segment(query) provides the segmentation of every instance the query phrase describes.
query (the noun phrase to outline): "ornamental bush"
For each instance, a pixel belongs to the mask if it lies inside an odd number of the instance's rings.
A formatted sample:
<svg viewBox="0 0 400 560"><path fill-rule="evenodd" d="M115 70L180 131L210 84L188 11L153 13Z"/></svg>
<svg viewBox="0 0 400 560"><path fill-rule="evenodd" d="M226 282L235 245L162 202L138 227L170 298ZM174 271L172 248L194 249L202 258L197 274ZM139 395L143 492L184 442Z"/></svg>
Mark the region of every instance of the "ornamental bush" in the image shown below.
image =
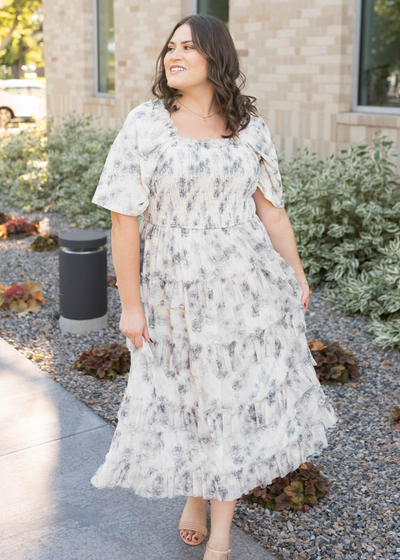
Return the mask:
<svg viewBox="0 0 400 560"><path fill-rule="evenodd" d="M98 128L93 123L98 119L89 114L83 116L74 112L64 117L61 125L54 126L53 121L50 122L48 137L47 148L49 183L48 190L55 207L63 216L74 221L78 226L83 228L95 225L99 227L111 227L110 212L92 203L91 201L99 180L109 150L116 136L116 131Z"/></svg>
<svg viewBox="0 0 400 560"><path fill-rule="evenodd" d="M40 121L37 125L23 128L18 134L0 138L0 191L9 195L10 203L17 206L26 206L28 210L43 210L46 206L47 195L45 188L47 177L47 164L46 151L47 137L45 121Z"/></svg>
<svg viewBox="0 0 400 560"><path fill-rule="evenodd" d="M33 127L23 129L19 134L0 139L0 190L9 196L10 204L23 207L27 210L58 211L67 219L73 219L78 226L83 228L95 225L99 227L111 227L110 212L90 202L96 188L109 150L118 132L109 129L105 130L93 125L97 118L91 115L79 115L75 111L62 118L61 124L55 125L53 117Z"/></svg>
<svg viewBox="0 0 400 560"><path fill-rule="evenodd" d="M331 156L323 160L316 160L316 154L310 154L307 148L301 151L289 162L282 166L282 178L287 212L295 232L300 258L310 285L325 284L326 290L321 297L333 304L332 310L346 313L360 313L370 316L372 320L367 327L375 336L376 345L400 349L400 175L395 172L393 157L398 155L392 148L393 142L379 132L369 140L342 151L340 156Z"/></svg>

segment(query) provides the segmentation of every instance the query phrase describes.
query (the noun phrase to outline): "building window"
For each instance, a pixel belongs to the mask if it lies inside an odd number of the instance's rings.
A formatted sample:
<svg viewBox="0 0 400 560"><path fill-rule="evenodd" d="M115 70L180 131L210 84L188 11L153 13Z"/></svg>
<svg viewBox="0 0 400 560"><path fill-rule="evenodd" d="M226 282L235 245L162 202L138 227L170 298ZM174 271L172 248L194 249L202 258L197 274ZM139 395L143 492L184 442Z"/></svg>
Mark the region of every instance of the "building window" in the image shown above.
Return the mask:
<svg viewBox="0 0 400 560"><path fill-rule="evenodd" d="M115 94L115 51L114 28L113 0L95 0L96 4L96 28L97 76L97 93L104 94Z"/></svg>
<svg viewBox="0 0 400 560"><path fill-rule="evenodd" d="M400 108L400 3L395 0L363 0L361 14L361 32L359 70L358 105L367 106L393 108Z"/></svg>
<svg viewBox="0 0 400 560"><path fill-rule="evenodd" d="M205 14L214 16L218 18L224 22L228 27L229 21L229 0L197 0L197 14Z"/></svg>

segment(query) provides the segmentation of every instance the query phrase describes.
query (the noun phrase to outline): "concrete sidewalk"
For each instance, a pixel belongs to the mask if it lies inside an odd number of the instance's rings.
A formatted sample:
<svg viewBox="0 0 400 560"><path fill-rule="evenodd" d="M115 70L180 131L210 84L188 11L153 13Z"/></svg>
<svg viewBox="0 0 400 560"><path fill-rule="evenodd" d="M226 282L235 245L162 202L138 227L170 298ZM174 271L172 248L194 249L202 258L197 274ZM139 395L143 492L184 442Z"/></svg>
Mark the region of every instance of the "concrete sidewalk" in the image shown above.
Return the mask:
<svg viewBox="0 0 400 560"><path fill-rule="evenodd" d="M180 538L177 526L187 497L151 500L135 496L134 492L123 488L97 489L90 484L90 478L102 461L109 448L114 428L99 417L7 343L0 339L0 558L6 560L202 560L205 549L205 542L197 547L185 545ZM274 560L274 558L232 523L231 534L232 560Z"/></svg>

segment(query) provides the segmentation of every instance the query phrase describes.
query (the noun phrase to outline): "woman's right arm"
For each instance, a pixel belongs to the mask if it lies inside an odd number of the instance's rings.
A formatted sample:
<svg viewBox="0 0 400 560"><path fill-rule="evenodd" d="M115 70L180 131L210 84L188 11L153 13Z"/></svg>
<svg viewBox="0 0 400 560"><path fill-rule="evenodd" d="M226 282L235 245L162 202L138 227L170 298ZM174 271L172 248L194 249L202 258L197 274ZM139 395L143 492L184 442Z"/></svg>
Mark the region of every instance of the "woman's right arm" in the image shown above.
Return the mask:
<svg viewBox="0 0 400 560"><path fill-rule="evenodd" d="M111 211L112 222L111 235L112 255L118 286L122 310L119 327L120 331L127 336L136 347L143 347L142 336L151 343L146 319L140 297L140 240L138 220L138 216L131 216Z"/></svg>

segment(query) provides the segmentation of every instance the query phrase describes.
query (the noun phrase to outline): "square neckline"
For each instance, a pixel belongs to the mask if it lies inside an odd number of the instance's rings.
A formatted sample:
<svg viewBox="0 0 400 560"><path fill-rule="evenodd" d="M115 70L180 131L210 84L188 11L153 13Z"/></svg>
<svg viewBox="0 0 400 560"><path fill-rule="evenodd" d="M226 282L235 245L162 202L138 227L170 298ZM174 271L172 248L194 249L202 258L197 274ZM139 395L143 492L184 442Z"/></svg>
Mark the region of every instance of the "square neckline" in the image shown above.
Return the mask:
<svg viewBox="0 0 400 560"><path fill-rule="evenodd" d="M172 118L170 112L166 108L163 102L160 100L161 106L162 104L162 109L165 113L169 124L175 136L180 140L189 142L204 143L214 142L219 143L224 143L226 142L231 143L235 143L241 140L239 131L239 137L235 138L227 138L205 139L199 139L184 137L178 134L178 130Z"/></svg>

